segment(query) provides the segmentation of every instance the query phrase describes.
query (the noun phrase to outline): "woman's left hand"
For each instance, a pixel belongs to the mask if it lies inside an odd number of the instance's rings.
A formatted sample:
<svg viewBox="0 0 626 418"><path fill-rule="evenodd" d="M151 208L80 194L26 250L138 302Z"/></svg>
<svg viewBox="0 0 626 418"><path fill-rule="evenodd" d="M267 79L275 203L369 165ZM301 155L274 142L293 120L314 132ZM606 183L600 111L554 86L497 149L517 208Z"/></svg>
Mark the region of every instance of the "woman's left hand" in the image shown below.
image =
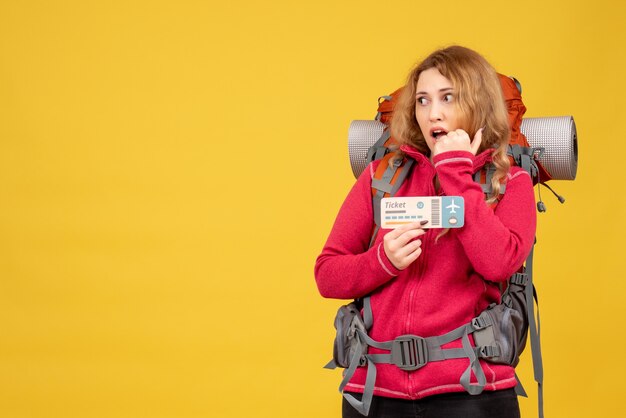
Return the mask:
<svg viewBox="0 0 626 418"><path fill-rule="evenodd" d="M444 152L451 151L466 151L470 152L474 155L476 155L480 146L482 139L482 133L484 128L480 128L476 133L473 140L471 141L466 131L459 129L449 132L435 141L433 149L433 157Z"/></svg>

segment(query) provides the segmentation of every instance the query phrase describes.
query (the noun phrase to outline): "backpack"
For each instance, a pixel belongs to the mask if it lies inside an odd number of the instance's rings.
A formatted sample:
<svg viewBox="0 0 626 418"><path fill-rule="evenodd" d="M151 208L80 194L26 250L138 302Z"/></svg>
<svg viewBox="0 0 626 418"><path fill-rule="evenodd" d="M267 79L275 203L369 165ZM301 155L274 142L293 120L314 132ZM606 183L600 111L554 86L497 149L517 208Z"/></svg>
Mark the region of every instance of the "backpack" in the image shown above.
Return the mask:
<svg viewBox="0 0 626 418"><path fill-rule="evenodd" d="M324 367L329 368L342 367L346 369L339 390L347 401L364 416L369 414L376 376L376 363L391 363L404 370L416 370L430 361L440 361L450 358L467 358L470 364L460 378L461 385L471 394L481 394L487 381L478 359L516 366L530 336L535 381L538 385L538 401L539 417L543 418L543 369L540 345L538 304L536 291L532 279L533 246L524 266L506 281L500 304L493 304L467 324L440 336L428 337L405 335L383 342L375 341L366 334L373 322L369 296L358 299L340 308L335 318L336 337L334 342L333 359ZM551 139L566 143L569 138L567 161L571 167L556 167L557 176L553 176L546 166L553 168L550 161L545 165L539 160L547 147L530 145L522 130L523 116L526 110L521 97L521 86L517 80L498 74L506 102L511 133L509 144L509 156L512 164L524 168L536 184L548 187L562 204L565 200L544 183L553 178L575 179L577 156L575 124L572 117L544 118L557 125L557 130L565 131L563 136L552 135ZM349 140L350 156L355 177L372 161L381 160L372 180L372 198L375 222L369 247L374 244L380 224L380 203L383 197L393 197L411 170L414 161L410 158L397 159L391 164L390 146L394 144L389 127L396 98L402 89L398 89L390 95L380 97L375 128L366 134L378 138L358 160L356 166L353 158L355 141ZM368 365L363 397L360 401L343 390L357 368ZM474 180L480 184L485 194L491 193L491 176L495 170L488 166L476 173ZM462 349L442 349L441 346L457 339L462 339ZM369 127L360 125L360 121L354 121L349 138L355 130L360 136ZM389 354L368 355L368 346L390 351ZM516 394L527 396L518 378ZM545 212L545 206L539 193L538 211ZM472 371L478 383L469 383ZM475 346L470 345L469 334L473 334ZM556 159L561 164L564 156L560 155ZM534 311L534 303L537 303L537 317ZM361 144L357 144L356 154L360 151ZM505 187L501 187L501 194L505 193ZM542 121L545 130L547 121Z"/></svg>

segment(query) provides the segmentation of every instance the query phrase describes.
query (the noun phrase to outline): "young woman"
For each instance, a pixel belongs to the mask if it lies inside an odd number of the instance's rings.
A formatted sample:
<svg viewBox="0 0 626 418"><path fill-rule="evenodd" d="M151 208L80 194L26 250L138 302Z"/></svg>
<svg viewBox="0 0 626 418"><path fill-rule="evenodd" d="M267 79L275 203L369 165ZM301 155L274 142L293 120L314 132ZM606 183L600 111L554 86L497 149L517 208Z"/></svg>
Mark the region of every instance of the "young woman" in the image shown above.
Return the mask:
<svg viewBox="0 0 626 418"><path fill-rule="evenodd" d="M377 341L389 341L407 333L424 337L440 336L469 322L491 304L500 302L500 284L520 268L533 246L536 224L535 204L532 180L524 170L510 166L506 153L509 133L506 108L497 74L484 58L470 49L455 46L433 52L411 72L393 114L392 135L400 145L394 158L412 158L416 162L395 196L462 196L465 204L465 223L463 227L444 230L414 223L392 230L380 229L373 244L369 246L374 224L371 185L379 161L372 163L361 175L343 203L326 244L316 262L315 275L320 294L328 298L352 299L370 295L374 321L368 335ZM460 377L469 365L467 357L430 362L415 371L405 371L392 364L378 364L370 417L519 417L519 408L513 388L516 384L513 367L479 360L486 379L484 390L480 395L469 395L460 383ZM487 164L495 165L491 194L486 195L472 176ZM367 367L359 367L344 389L358 398L364 391ZM361 416L344 398L343 417ZM443 348L460 348L463 343L458 338ZM389 352L370 347L369 354Z"/></svg>

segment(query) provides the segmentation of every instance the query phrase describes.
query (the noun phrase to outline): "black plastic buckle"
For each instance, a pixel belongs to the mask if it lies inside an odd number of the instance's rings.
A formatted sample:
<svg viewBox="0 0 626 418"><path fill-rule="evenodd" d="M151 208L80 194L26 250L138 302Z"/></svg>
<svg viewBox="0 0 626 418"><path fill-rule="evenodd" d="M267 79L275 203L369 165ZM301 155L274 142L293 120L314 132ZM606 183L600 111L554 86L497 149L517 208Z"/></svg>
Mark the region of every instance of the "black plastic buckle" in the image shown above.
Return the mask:
<svg viewBox="0 0 626 418"><path fill-rule="evenodd" d="M522 273L516 272L518 273L514 273L510 280L511 283L521 286L526 286L528 282L528 277L526 273Z"/></svg>
<svg viewBox="0 0 626 418"><path fill-rule="evenodd" d="M479 330L484 328L488 326L489 325L483 316L479 316L472 319L471 325L475 330Z"/></svg>
<svg viewBox="0 0 626 418"><path fill-rule="evenodd" d="M391 354L391 362L401 369L408 371L419 369L428 363L428 348L425 339L421 337L413 335L405 335L397 337L392 343Z"/></svg>
<svg viewBox="0 0 626 418"><path fill-rule="evenodd" d="M496 356L500 356L500 348L497 346L483 346L478 349L479 353L482 358L491 358Z"/></svg>

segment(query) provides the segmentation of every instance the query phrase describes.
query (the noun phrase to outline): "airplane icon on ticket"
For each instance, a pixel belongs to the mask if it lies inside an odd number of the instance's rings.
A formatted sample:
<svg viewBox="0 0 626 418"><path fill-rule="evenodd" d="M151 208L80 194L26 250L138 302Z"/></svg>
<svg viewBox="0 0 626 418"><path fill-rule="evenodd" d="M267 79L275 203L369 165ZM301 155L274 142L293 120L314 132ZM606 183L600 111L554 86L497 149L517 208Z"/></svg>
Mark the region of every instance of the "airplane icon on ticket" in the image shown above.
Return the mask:
<svg viewBox="0 0 626 418"><path fill-rule="evenodd" d="M454 209L458 209L461 207L454 203L454 199L453 198L450 204L444 208L449 209L451 209L449 213L452 214L456 214L456 210Z"/></svg>

